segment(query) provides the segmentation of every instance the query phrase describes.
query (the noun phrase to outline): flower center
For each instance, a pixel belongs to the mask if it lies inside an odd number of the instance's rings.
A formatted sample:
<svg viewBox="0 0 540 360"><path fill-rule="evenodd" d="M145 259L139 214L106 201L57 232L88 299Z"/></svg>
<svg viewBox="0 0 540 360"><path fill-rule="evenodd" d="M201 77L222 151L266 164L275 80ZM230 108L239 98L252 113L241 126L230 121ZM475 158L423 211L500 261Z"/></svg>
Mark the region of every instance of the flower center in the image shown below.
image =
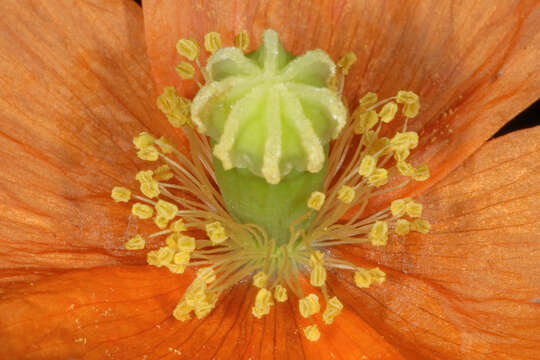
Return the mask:
<svg viewBox="0 0 540 360"><path fill-rule="evenodd" d="M284 50L275 31L266 30L260 49L244 55L250 39L244 31L235 38L235 47L221 48L221 36L215 32L205 35L205 47L212 55L203 69L199 61L200 46L194 40L182 39L177 44L178 52L196 65L184 60L176 68L182 79L194 79L202 87L193 101L179 96L174 87L167 87L156 103L174 127L181 127L190 143L191 157L181 153L165 138L141 132L133 141L140 159L161 164L152 169L140 171L135 177L140 184L140 194L123 187L114 187L111 197L117 202L135 201L131 208L132 215L140 219L152 219L159 231L143 236L138 234L127 241L125 247L130 250L143 250L148 238L162 238L163 246L147 253L147 263L181 274L188 267L198 267L197 275L172 314L181 321L190 320L192 312L200 320L209 314L225 290L250 277L258 292L253 302L252 313L257 319L267 315L276 303L288 301L290 291L298 300L299 312L306 321L303 334L313 342L320 338L318 325L308 323L325 307L321 319L329 326L344 307L326 286L327 270L351 272L357 286L363 288L384 282L386 275L380 268L366 269L332 255L331 247L342 245L354 246L366 243L376 246L386 245L391 232L403 237L411 231L429 232L429 222L422 218L422 205L408 198L395 200L386 208L372 214L364 214L369 202L376 197L403 187L412 180L423 181L430 176L426 165L415 167L406 162L411 150L418 146L418 134L408 130L409 120L417 115L420 106L418 96L410 91L400 91L394 96L381 100L373 93L367 93L348 117L342 98L345 77L357 57L349 52L335 65L328 55L319 49L296 58ZM397 120L402 116L403 127L391 139L379 135L384 124ZM309 277L309 295L301 280L304 274ZM198 82L195 65L200 69L205 85Z"/></svg>

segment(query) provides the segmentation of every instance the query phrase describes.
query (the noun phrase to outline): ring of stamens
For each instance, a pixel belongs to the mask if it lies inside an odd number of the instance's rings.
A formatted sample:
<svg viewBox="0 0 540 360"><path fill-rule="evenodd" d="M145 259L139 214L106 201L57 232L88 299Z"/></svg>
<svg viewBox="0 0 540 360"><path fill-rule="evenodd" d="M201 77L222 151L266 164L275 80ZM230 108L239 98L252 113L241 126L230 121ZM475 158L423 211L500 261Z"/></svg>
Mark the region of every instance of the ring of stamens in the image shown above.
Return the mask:
<svg viewBox="0 0 540 360"><path fill-rule="evenodd" d="M253 316L260 318L270 313L273 306L290 298L289 290L297 297L300 315L306 320L321 313L320 294L325 304L321 317L326 325L331 325L344 306L325 284L328 270L348 271L360 289L385 282L386 274L378 267L366 269L332 255L331 248L340 245L353 246L368 243L375 247L387 245L390 232L402 237L412 231L427 233L430 228L429 222L422 218L422 205L408 198L394 200L388 207L368 215L363 214L372 198L404 188L411 180L422 181L430 177L426 165L415 167L407 162L408 155L418 144L418 135L408 129L409 120L417 115L420 107L418 96L411 91L400 91L394 96L381 100L371 91L362 97L337 140L333 143L328 159L328 171L323 190L312 193L307 202L308 212L291 224L289 243L278 246L257 224L239 224L227 211L224 200L219 191L212 163L212 151L208 138L196 132L190 117L190 100L179 96L174 87L167 87L156 103L174 127L182 127L190 145L191 157L180 152L165 138L157 138L147 133L138 134L133 141L139 158L159 165L137 173L135 177L140 184L139 192L122 187L114 187L111 196L115 202L135 201L130 212L140 220L152 220L159 230L145 236L138 233L125 242L126 250L142 250L146 244L146 239L161 238L163 246L148 252L147 263L181 274L189 267L198 268L196 277L172 313L180 321L190 320L192 312L199 320L208 315L215 306L222 293L244 279L251 277L257 290L252 309ZM200 45L193 39L182 39L177 44L178 53L195 64L183 62L177 70L182 77L204 82L208 78L199 61ZM356 58L353 53L347 53L338 63L338 72L331 81L336 92L341 96L345 78ZM390 138L380 136L383 125L401 116L403 124L400 131ZM205 35L204 47L212 54L222 47L219 33ZM317 325L308 325L302 330L309 341L317 341L321 335ZM245 51L249 45L248 33L243 31L235 39L235 45ZM306 295L300 279L306 273L314 292ZM311 217L315 218L308 228L301 227L302 222ZM399 176L406 177L401 182L389 180ZM344 217L351 208L355 210L349 218Z"/></svg>

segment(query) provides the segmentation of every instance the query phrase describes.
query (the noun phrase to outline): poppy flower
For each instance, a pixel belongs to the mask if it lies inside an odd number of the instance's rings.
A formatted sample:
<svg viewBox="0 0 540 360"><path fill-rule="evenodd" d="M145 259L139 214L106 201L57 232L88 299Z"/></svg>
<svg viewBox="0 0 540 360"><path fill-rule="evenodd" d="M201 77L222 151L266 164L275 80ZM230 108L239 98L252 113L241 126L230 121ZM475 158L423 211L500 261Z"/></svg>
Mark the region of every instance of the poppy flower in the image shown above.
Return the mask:
<svg viewBox="0 0 540 360"><path fill-rule="evenodd" d="M538 261L538 127L521 131L487 142L499 127L539 97L540 13L535 2L503 3L494 6L489 2L441 4L437 2L408 3L304 2L144 2L144 17L137 5L122 1L85 1L74 3L64 0L42 4L29 2L2 3L2 107L2 187L0 327L0 346L5 357L34 359L97 358L204 358L535 358L540 348L537 265ZM430 234L412 233L404 237L389 237L387 247L362 246L334 248L333 253L343 259L383 269L387 279L382 285L360 290L351 278L329 271L326 284L344 305L343 311L317 342L309 342L300 331L297 304L287 301L259 320L251 315L256 289L246 282L235 285L205 319L180 322L171 313L194 276L191 271L179 276L166 269L146 266L145 251L124 249L125 240L133 233L146 231L145 223L126 219L127 208L110 202L110 187L121 183L137 188L133 175L148 165L136 158L130 140L144 130L165 135L182 150L187 151L185 138L171 127L155 106L155 96L172 83L184 96L194 96L197 85L179 81L174 68L181 58L173 47L180 38L202 39L207 32L218 31L226 42L244 28L256 39L266 28L278 29L285 47L296 54L320 47L336 58L352 50L359 58L347 77L346 98L353 105L367 90L389 95L402 88L414 89L422 98L422 111L410 126L421 136L410 163L427 163L431 170L431 179L403 189L399 197L416 196L424 205L424 214L433 224ZM161 245L149 239L146 247L155 249Z"/></svg>

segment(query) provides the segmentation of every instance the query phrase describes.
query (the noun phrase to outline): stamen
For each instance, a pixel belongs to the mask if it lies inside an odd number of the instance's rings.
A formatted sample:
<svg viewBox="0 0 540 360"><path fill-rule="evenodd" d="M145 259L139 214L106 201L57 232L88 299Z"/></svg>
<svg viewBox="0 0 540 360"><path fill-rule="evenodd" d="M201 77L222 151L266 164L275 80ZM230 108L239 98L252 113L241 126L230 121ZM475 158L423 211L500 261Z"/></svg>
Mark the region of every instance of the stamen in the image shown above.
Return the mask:
<svg viewBox="0 0 540 360"><path fill-rule="evenodd" d="M361 109L368 109L368 108L376 103L377 103L378 98L377 94L372 92L367 92L359 101L359 102Z"/></svg>
<svg viewBox="0 0 540 360"><path fill-rule="evenodd" d="M404 235L408 234L410 231L410 222L404 219L398 219L396 223L395 230L396 234L403 236Z"/></svg>
<svg viewBox="0 0 540 360"><path fill-rule="evenodd" d="M213 53L215 52L222 47L221 35L219 33L215 32L209 32L211 33L207 33L204 37L204 42L205 48L208 52Z"/></svg>
<svg viewBox="0 0 540 360"><path fill-rule="evenodd" d="M113 188L111 194L111 198L116 202L128 202L131 198L131 191L124 187L120 187L118 186Z"/></svg>
<svg viewBox="0 0 540 360"><path fill-rule="evenodd" d="M154 213L154 212L153 208L148 205L140 203L134 203L132 207L132 214L136 216L140 219L148 219L152 217Z"/></svg>
<svg viewBox="0 0 540 360"><path fill-rule="evenodd" d="M319 330L316 324L312 325L310 325L304 328L304 330L303 330L305 335L308 340L314 342L319 340L321 335Z"/></svg>
<svg viewBox="0 0 540 360"><path fill-rule="evenodd" d="M312 268L310 278L310 284L316 287L320 287L324 285L326 281L327 275L326 270L323 265L317 264Z"/></svg>
<svg viewBox="0 0 540 360"><path fill-rule="evenodd" d="M184 80L192 79L194 77L195 73L195 68L192 64L188 62L183 61L178 64L177 65L175 69L178 75Z"/></svg>
<svg viewBox="0 0 540 360"><path fill-rule="evenodd" d="M137 156L141 159L147 161L157 161L159 158L159 153L156 147L152 145L150 145L143 148L137 152Z"/></svg>
<svg viewBox="0 0 540 360"><path fill-rule="evenodd" d="M397 104L393 102L388 102L390 103L385 104L379 113L380 118L383 123L387 123L391 122L394 118L397 112L398 108Z"/></svg>
<svg viewBox="0 0 540 360"><path fill-rule="evenodd" d="M140 150L146 147L154 144L155 140L155 138L150 134L146 132L141 132L141 133L133 138L133 143L136 148L136 149Z"/></svg>
<svg viewBox="0 0 540 360"><path fill-rule="evenodd" d="M376 221L371 230L369 234L369 241L370 239L372 245L377 246L379 246L386 245L388 238L388 226L387 222L383 221Z"/></svg>
<svg viewBox="0 0 540 360"><path fill-rule="evenodd" d="M323 320L327 325L331 325L336 317L340 314L343 308L343 304L340 301L336 296L334 296L327 301L327 306L323 314Z"/></svg>
<svg viewBox="0 0 540 360"><path fill-rule="evenodd" d="M224 228L220 222L212 222L214 223L207 224L206 227L206 231L212 243L212 244L217 245L223 243L228 237L226 233Z"/></svg>
<svg viewBox="0 0 540 360"><path fill-rule="evenodd" d="M288 300L287 289L281 285L277 284L274 290L274 298L279 302L284 302Z"/></svg>
<svg viewBox="0 0 540 360"><path fill-rule="evenodd" d="M299 307L300 313L304 318L308 318L313 315L319 312L320 310L320 305L318 296L314 294L309 294L309 295L299 300Z"/></svg>
<svg viewBox="0 0 540 360"><path fill-rule="evenodd" d="M347 75L352 65L357 61L357 57L355 53L351 52L347 52L338 62L337 65L341 68L344 75Z"/></svg>
<svg viewBox="0 0 540 360"><path fill-rule="evenodd" d="M253 278L253 285L256 287L261 288L265 288L267 284L268 279L268 275L261 271L260 271L254 275Z"/></svg>
<svg viewBox="0 0 540 360"><path fill-rule="evenodd" d="M416 219L415 221L411 223L410 227L412 231L416 231L424 234L428 233L431 228L431 224L427 220L423 219Z"/></svg>
<svg viewBox="0 0 540 360"><path fill-rule="evenodd" d="M271 306L274 304L272 298L272 293L265 288L260 288L256 296L255 302L255 306L252 308L252 312L255 317L259 319L263 316L269 314Z"/></svg>
<svg viewBox="0 0 540 360"><path fill-rule="evenodd" d="M350 204L354 199L356 194L354 188L351 187L346 185L343 185L338 192L338 199L340 200L345 204Z"/></svg>
<svg viewBox="0 0 540 360"><path fill-rule="evenodd" d="M145 246L145 240L141 235L137 234L137 235L128 240L125 244L125 248L128 250L139 250L144 248Z"/></svg>
<svg viewBox="0 0 540 360"><path fill-rule="evenodd" d="M321 192L317 191L311 194L309 199L308 200L307 204L310 209L316 210L320 210L326 198L325 194Z"/></svg>
<svg viewBox="0 0 540 360"><path fill-rule="evenodd" d="M246 52L249 47L250 42L250 38L248 32L245 30L243 30L235 36L234 41L235 46L242 50L244 52Z"/></svg>
<svg viewBox="0 0 540 360"><path fill-rule="evenodd" d="M200 51L200 47L198 43L194 40L192 39L180 39L176 44L176 48L179 54L185 57L191 61L193 61L197 58L198 58Z"/></svg>

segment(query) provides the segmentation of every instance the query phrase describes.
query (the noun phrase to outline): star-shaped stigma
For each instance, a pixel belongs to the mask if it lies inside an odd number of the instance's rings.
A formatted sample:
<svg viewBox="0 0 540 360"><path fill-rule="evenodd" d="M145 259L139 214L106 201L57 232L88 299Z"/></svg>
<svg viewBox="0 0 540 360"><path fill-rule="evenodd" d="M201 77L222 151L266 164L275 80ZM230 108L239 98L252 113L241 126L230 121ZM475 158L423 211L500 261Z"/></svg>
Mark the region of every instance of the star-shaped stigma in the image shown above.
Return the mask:
<svg viewBox="0 0 540 360"><path fill-rule="evenodd" d="M224 169L246 168L256 175L264 177L268 183L277 184L282 178L293 170L317 173L322 169L325 162L325 146L338 135L346 122L347 111L338 93L330 85L336 73L336 65L323 50L310 50L297 58L284 49L276 32L268 29L263 34L262 46L256 51L246 54L236 47L229 47L218 50L209 58L206 68L207 83L198 93L192 104L192 119L199 131L210 136L214 143L213 155L221 161Z"/></svg>

